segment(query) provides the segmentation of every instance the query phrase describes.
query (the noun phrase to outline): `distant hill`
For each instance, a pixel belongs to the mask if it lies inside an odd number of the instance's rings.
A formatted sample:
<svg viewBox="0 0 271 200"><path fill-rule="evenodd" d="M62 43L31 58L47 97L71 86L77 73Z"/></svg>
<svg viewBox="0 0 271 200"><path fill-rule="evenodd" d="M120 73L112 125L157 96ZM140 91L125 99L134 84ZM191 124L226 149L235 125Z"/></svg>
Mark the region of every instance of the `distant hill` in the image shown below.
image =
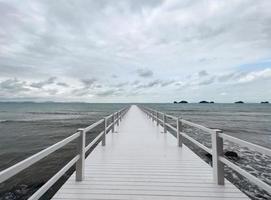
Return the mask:
<svg viewBox="0 0 271 200"><path fill-rule="evenodd" d="M206 104L210 102L206 101L201 101L198 103L202 104Z"/></svg>
<svg viewBox="0 0 271 200"><path fill-rule="evenodd" d="M180 104L187 103L189 102L183 100L179 102L175 101L172 103L176 104Z"/></svg>
<svg viewBox="0 0 271 200"><path fill-rule="evenodd" d="M244 102L242 101L237 101L233 103L237 104L244 104Z"/></svg>

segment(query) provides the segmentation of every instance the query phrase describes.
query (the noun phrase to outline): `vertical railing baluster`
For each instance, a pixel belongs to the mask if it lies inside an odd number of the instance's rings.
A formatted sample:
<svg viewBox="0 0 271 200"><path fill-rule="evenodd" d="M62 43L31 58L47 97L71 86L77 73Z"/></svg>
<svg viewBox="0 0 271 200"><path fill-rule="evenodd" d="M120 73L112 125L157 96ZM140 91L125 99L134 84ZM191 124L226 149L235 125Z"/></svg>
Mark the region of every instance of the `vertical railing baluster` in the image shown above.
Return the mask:
<svg viewBox="0 0 271 200"><path fill-rule="evenodd" d="M113 113L112 118L112 133L116 132L115 131L115 126L114 128L115 124L115 113Z"/></svg>
<svg viewBox="0 0 271 200"><path fill-rule="evenodd" d="M224 165L219 159L220 156L223 156L223 138L219 137L219 133L223 133L222 132L221 130L214 130L214 131L211 136L212 138L212 157L213 173L213 177L215 182L219 185L224 185Z"/></svg>
<svg viewBox="0 0 271 200"><path fill-rule="evenodd" d="M166 116L164 112L163 114L163 123L164 133L166 133Z"/></svg>
<svg viewBox="0 0 271 200"><path fill-rule="evenodd" d="M78 161L76 163L76 181L80 181L84 180L85 158L85 130L83 129L78 129L78 130L80 133L80 137L78 138L77 147L77 154L81 156L80 157Z"/></svg>
<svg viewBox="0 0 271 200"><path fill-rule="evenodd" d="M104 131L102 141L102 146L105 146L106 144L106 137L107 123L107 119L105 116L104 121Z"/></svg>
<svg viewBox="0 0 271 200"><path fill-rule="evenodd" d="M119 126L119 112L117 112L117 126Z"/></svg>
<svg viewBox="0 0 271 200"><path fill-rule="evenodd" d="M158 115L158 111L156 111L156 123L157 121L156 125L158 126L159 124Z"/></svg>
<svg viewBox="0 0 271 200"><path fill-rule="evenodd" d="M182 147L182 143L183 143L182 139L182 135L179 133L182 132L182 127L183 129L182 124L182 122L180 118L178 116L177 118L176 124L177 126L177 143L178 147Z"/></svg>

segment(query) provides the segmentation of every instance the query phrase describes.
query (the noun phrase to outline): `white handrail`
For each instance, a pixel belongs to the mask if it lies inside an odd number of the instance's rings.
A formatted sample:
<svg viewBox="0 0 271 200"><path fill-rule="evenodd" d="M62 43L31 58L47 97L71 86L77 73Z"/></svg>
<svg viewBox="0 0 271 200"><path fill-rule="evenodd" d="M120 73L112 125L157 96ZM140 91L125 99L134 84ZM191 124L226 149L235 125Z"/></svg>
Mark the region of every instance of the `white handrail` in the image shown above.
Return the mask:
<svg viewBox="0 0 271 200"><path fill-rule="evenodd" d="M77 155L59 171L51 178L40 188L27 200L38 200L47 190L63 176L79 159L80 157L81 156Z"/></svg>
<svg viewBox="0 0 271 200"><path fill-rule="evenodd" d="M106 122L103 118L87 127L82 129L78 129L79 131L70 136L47 148L41 151L6 169L0 172L0 184L10 178L14 176L23 170L34 164L57 150L71 142L78 139L78 147L79 147L78 151L79 155L76 156L67 164L59 171L48 181L38 190L28 199L34 200L39 199L58 179L68 170L76 163L76 180L79 181L83 180L84 172L84 166L85 154L101 137L105 137L102 139L105 140L106 134L101 133L89 144L85 148L85 133L91 130L101 124ZM104 128L106 132L114 129L115 124L119 125L119 122L126 113L130 107L126 107L106 117L107 119L113 117L113 122ZM115 114L117 117L114 119Z"/></svg>
<svg viewBox="0 0 271 200"><path fill-rule="evenodd" d="M221 134L220 132L219 137L221 137L226 140L230 141L234 143L236 143L240 145L248 148L259 152L266 155L271 156L271 149L266 148L249 142L245 141L229 135L222 133Z"/></svg>
<svg viewBox="0 0 271 200"><path fill-rule="evenodd" d="M99 132L99 135L94 139L85 147L85 151L87 151L92 147L93 147L96 142L103 136L103 130L100 134Z"/></svg>
<svg viewBox="0 0 271 200"><path fill-rule="evenodd" d="M186 134L187 133L181 132L180 133L180 134L191 142L195 144L196 145L210 154L212 154L212 149L209 148L199 142Z"/></svg>
<svg viewBox="0 0 271 200"><path fill-rule="evenodd" d="M223 139L233 142L259 152L266 155L271 156L271 149L266 148L228 135L224 134L221 130L215 129L211 129L195 123L169 115L162 113L164 119L160 120L157 114L162 112L160 112L144 107L140 107L144 112L154 120L157 120L157 125L160 123L164 128L164 132L166 132L166 126L177 133L178 142L178 146L181 147L182 145L182 141L180 141L180 135L184 137L199 147L207 152L212 155L213 165L213 173L215 182L220 185L224 185L224 164L236 171L248 179L252 182L265 190L271 194L271 186L252 175L229 160L224 158L223 151ZM211 134L212 138L212 149L210 149L186 134L185 132L181 131L182 127L181 126L182 123L190 126L198 128ZM175 119L177 124L177 129L168 123L166 123L166 117L173 119Z"/></svg>
<svg viewBox="0 0 271 200"><path fill-rule="evenodd" d="M226 165L239 173L248 179L252 182L265 190L269 193L271 194L271 186L266 183L262 181L256 177L252 175L243 169L233 163L227 159L223 157L218 158Z"/></svg>
<svg viewBox="0 0 271 200"><path fill-rule="evenodd" d="M91 130L96 127L102 123L103 123L103 119L102 119L98 121L85 128L84 127L85 132L87 132Z"/></svg>
<svg viewBox="0 0 271 200"><path fill-rule="evenodd" d="M1 183L15 175L42 159L47 156L74 140L80 136L80 134L81 133L77 132L76 133L61 141L41 151L22 161L0 172L0 183Z"/></svg>

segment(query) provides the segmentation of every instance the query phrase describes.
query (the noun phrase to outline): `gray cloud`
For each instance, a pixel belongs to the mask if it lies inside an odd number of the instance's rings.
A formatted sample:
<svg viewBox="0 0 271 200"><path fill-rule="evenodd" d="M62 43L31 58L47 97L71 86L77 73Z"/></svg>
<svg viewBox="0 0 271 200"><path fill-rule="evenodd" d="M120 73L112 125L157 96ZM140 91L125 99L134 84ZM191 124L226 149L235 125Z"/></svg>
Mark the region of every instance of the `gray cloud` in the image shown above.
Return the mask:
<svg viewBox="0 0 271 200"><path fill-rule="evenodd" d="M1 82L0 83L0 89L5 92L12 93L18 93L28 91L30 90L27 86L26 82L18 80L19 79L13 78L15 79L8 79Z"/></svg>
<svg viewBox="0 0 271 200"><path fill-rule="evenodd" d="M220 82L227 82L231 81L235 82L242 78L243 77L247 76L250 73L246 71L234 71L236 72L226 73L221 75L217 75L217 80Z"/></svg>
<svg viewBox="0 0 271 200"><path fill-rule="evenodd" d="M89 78L91 79L82 79L81 81L83 84L85 88L89 88L93 86L97 81L97 79L93 78Z"/></svg>
<svg viewBox="0 0 271 200"><path fill-rule="evenodd" d="M136 86L137 89L145 89L155 87L153 86L158 86L160 84L160 80L156 80L152 81L146 84L141 84Z"/></svg>
<svg viewBox="0 0 271 200"><path fill-rule="evenodd" d="M70 86L66 83L62 82L58 82L57 85L60 86L64 87L68 87Z"/></svg>
<svg viewBox="0 0 271 200"><path fill-rule="evenodd" d="M200 77L204 77L208 75L208 74L206 70L200 70L202 71L198 72L198 76Z"/></svg>
<svg viewBox="0 0 271 200"><path fill-rule="evenodd" d="M131 85L137 85L141 82L137 80L136 80L132 82Z"/></svg>
<svg viewBox="0 0 271 200"><path fill-rule="evenodd" d="M33 83L30 85L31 87L38 88L42 88L47 85L51 85L51 84L55 83L55 82L57 78L55 77L51 77L47 79L47 80L39 82Z"/></svg>
<svg viewBox="0 0 271 200"><path fill-rule="evenodd" d="M235 77L235 73L226 73L228 74L224 74L219 76L218 77L217 79L221 82L225 82L230 80L234 78Z"/></svg>
<svg viewBox="0 0 271 200"><path fill-rule="evenodd" d="M139 76L144 78L148 78L153 76L153 72L150 70L146 68L139 68L141 69L137 69L136 72Z"/></svg>
<svg viewBox="0 0 271 200"><path fill-rule="evenodd" d="M80 97L85 96L87 96L94 93L93 89L94 90L96 88L101 88L103 87L99 84L97 84L97 79L95 78L91 78L87 79L83 79L79 81L84 85L79 87L75 89L74 88L71 92L71 95L80 96Z"/></svg>
<svg viewBox="0 0 271 200"><path fill-rule="evenodd" d="M161 87L165 87L174 83L176 82L174 80L170 80L168 81L162 81L160 82L161 86Z"/></svg>
<svg viewBox="0 0 271 200"><path fill-rule="evenodd" d="M110 85L113 87L120 88L121 88L125 86L128 86L129 84L129 82L122 82L120 83Z"/></svg>
<svg viewBox="0 0 271 200"><path fill-rule="evenodd" d="M161 100L171 95L175 95L174 87L201 88L204 94L205 89L216 94L215 85L222 87L232 84L243 83L262 84L262 88L268 87L264 81L269 80L269 72L262 70L270 66L260 66L256 63L266 59L270 64L271 32L270 24L271 22L270 1L236 1L229 3L225 1L158 1L154 0L144 1L123 0L117 1L56 1L48 3L47 1L29 1L22 3L18 0L11 1L5 0L0 2L0 79L3 84L1 94L6 96L8 91L20 91L14 93L14 98L36 99L39 94L44 99L48 95L57 96L74 100L95 101L98 93L107 93L110 100L110 91L118 87L117 96L126 95L131 91L137 88L141 90L130 92L142 101L147 100L152 92L160 93ZM46 80L47 77L61 77L61 80ZM245 67L239 67L255 62L255 66ZM117 100L115 93L111 91L113 96L112 100ZM134 81L136 73L140 81ZM139 70L138 66L148 66ZM143 89L148 89L144 95ZM247 90L252 92L247 85Z"/></svg>
<svg viewBox="0 0 271 200"><path fill-rule="evenodd" d="M146 88L144 89L155 87L157 86L164 87L168 86L174 83L176 81L170 80L161 80L158 79L151 81L146 84L135 84L137 89L142 89Z"/></svg>
<svg viewBox="0 0 271 200"><path fill-rule="evenodd" d="M96 96L102 97L106 97L111 96L117 94L117 90L111 89L103 91L101 91L96 93Z"/></svg>
<svg viewBox="0 0 271 200"><path fill-rule="evenodd" d="M214 83L215 79L215 76L213 76L209 78L201 81L197 84L199 85L208 85Z"/></svg>
<svg viewBox="0 0 271 200"><path fill-rule="evenodd" d="M57 89L49 89L45 91L50 95L55 95L59 92L58 91Z"/></svg>

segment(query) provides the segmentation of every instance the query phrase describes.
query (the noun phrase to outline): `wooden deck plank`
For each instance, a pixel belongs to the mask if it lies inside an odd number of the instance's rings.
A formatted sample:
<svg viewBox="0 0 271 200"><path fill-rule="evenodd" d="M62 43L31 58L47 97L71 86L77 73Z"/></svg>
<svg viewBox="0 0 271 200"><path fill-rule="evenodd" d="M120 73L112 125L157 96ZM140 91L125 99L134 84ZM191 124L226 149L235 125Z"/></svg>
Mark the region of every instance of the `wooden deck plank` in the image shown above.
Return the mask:
<svg viewBox="0 0 271 200"><path fill-rule="evenodd" d="M219 186L214 183L212 177L212 168L185 146L181 148L177 147L177 141L172 135L163 133L162 127L158 126L150 120L147 117L138 107L132 106L115 132L107 135L106 147L99 145L89 156L86 160L85 180L81 182L76 182L74 173L56 194L53 199L65 200L78 199L160 199L196 200L213 199L219 200L228 199L249 199L227 180L225 186Z"/></svg>

